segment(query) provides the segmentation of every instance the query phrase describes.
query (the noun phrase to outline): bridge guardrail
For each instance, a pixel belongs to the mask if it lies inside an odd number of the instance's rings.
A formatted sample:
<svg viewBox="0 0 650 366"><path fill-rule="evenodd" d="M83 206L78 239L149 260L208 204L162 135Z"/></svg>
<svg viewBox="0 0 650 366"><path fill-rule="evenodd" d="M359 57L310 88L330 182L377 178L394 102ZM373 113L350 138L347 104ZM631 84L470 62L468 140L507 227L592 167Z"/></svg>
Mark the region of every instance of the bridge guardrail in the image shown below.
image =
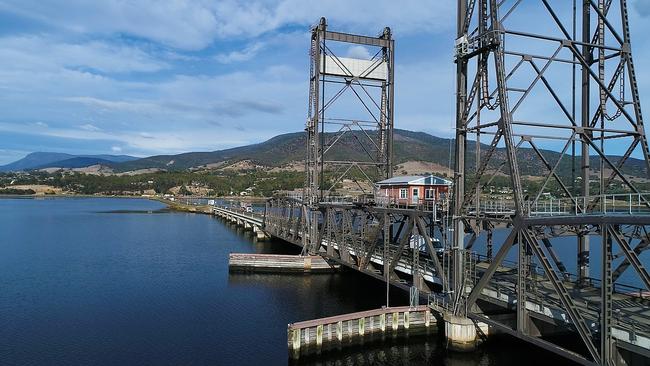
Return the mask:
<svg viewBox="0 0 650 366"><path fill-rule="evenodd" d="M614 293L624 294L642 299L650 297L650 293L644 288L628 284L616 283L612 284ZM546 276L544 271L539 265L533 264L530 269L533 275L529 280L538 280L537 276ZM583 284L597 288L600 288L602 280L598 278L588 277L583 279ZM567 282L572 283L578 283L578 276L575 274L566 272L559 276ZM473 252L477 262L489 263L491 261L487 256ZM503 260L504 267L509 268L513 270L517 270L517 263L513 261Z"/></svg>
<svg viewBox="0 0 650 366"><path fill-rule="evenodd" d="M615 194L594 195L588 197L580 196L582 197L543 198L533 201L525 201L524 208L529 216L535 217L540 216L577 216L600 215L650 215L650 193L621 193ZM515 210L515 205L513 199L495 199L481 200L478 209L480 213L501 214L513 214ZM466 208L470 211L476 211L476 204L471 204Z"/></svg>

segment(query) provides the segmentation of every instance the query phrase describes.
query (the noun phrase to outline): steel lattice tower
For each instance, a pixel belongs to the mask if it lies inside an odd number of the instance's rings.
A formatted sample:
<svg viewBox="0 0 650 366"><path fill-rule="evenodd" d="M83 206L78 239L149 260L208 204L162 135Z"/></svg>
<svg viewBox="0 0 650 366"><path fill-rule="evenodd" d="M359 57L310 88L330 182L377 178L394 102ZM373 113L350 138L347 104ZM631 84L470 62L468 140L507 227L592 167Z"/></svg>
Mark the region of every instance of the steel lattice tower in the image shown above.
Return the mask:
<svg viewBox="0 0 650 366"><path fill-rule="evenodd" d="M378 178L388 178L392 176L394 108L394 41L388 27L377 37L363 36L330 31L325 18L321 18L319 24L312 28L310 54L310 83L308 117L306 125L307 139L306 178L305 191L303 195L305 224L310 235L303 237L304 251L315 252L318 239L318 205L343 179L351 177L364 192L368 193L359 182L354 174L361 175L367 186L374 187L374 181ZM362 46L364 51L371 49L377 52L372 56L364 58L338 56L343 46ZM337 154L347 140L347 148L361 152L365 159L361 160L350 156ZM328 170L332 175L331 183L326 186ZM341 114L328 117L330 111ZM336 109L342 103L342 108Z"/></svg>
<svg viewBox="0 0 650 366"><path fill-rule="evenodd" d="M388 178L392 176L393 133L394 117L394 41L388 27L377 37L341 33L328 30L325 18L321 18L319 24L312 29L310 55L310 76L309 109L306 127L307 135L306 184L305 201L313 206L332 191L335 184L356 172L372 185L376 178ZM355 45L364 47L375 54L365 59L338 56L342 48ZM347 157L336 157L336 152L346 139L353 140L354 147L366 158L362 160ZM326 185L325 175L328 170L332 172L332 184ZM337 110L338 104L343 104L348 96L347 103Z"/></svg>
<svg viewBox="0 0 650 366"><path fill-rule="evenodd" d="M516 249L518 272L516 324L515 334L533 339L526 302L536 267L542 268L545 281L552 285L592 360L601 364L610 364L612 357L612 287L623 271L631 265L649 290L650 279L638 256L649 244L645 221L630 218L623 220L609 213L618 193L630 194L629 204L644 208L650 207L642 179L636 178L639 169L650 174L650 156L641 110L631 47L627 2L608 0L559 1L547 0L459 0L456 48L457 98L454 221L454 268L452 281L457 309L472 308L480 294L510 250ZM598 250L602 258L599 264L601 300L598 327L594 330L583 318L565 280L571 276L562 260L553 249L552 240L573 235L576 242L576 291L591 282L589 252ZM508 233L487 271L469 293L463 253L471 248L481 233L487 230L491 241L494 228L504 228ZM510 200L503 204L493 203L485 192L499 176L508 178ZM529 185L523 177L530 174L531 168L545 173L538 185ZM619 266L614 268L613 243L620 247ZM492 243L488 242L488 256L492 258ZM636 249L631 246L632 240L640 240ZM590 248L590 238L596 238Z"/></svg>

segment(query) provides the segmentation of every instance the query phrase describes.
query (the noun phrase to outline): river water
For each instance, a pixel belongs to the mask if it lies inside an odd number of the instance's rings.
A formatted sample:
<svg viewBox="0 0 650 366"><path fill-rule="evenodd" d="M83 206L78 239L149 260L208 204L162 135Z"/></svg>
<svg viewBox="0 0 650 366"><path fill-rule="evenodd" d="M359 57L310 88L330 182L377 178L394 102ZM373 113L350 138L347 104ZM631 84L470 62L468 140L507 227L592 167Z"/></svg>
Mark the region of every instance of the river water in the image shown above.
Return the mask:
<svg viewBox="0 0 650 366"><path fill-rule="evenodd" d="M296 247L279 241L256 242L250 234L234 228L212 216L168 211L160 202L137 199L89 198L48 198L44 199L0 199L0 365L285 365L289 363L309 365L529 365L568 364L562 359L508 337L495 337L478 351L470 354L447 353L439 336L367 345L294 361L288 359L286 340L287 323L379 307L385 304L385 284L360 274L351 272L311 275L229 274L227 263L230 252L297 253ZM393 289L391 297L392 305L405 305L409 301L405 293Z"/></svg>

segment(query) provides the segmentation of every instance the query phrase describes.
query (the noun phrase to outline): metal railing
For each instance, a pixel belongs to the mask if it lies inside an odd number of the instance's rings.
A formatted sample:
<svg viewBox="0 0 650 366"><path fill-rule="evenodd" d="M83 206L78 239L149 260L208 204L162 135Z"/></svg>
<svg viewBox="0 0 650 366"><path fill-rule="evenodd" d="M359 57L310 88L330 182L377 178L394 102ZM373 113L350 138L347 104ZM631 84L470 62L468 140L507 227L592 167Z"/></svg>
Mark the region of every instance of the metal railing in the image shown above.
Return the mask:
<svg viewBox="0 0 650 366"><path fill-rule="evenodd" d="M449 206L449 199L419 198L415 199L411 198L407 199L402 199L395 197L391 197L383 195L374 195L374 204L379 207L384 207L408 209L415 209L427 212L442 211L448 210Z"/></svg>
<svg viewBox="0 0 650 366"><path fill-rule="evenodd" d="M650 193L621 193L617 194L596 195L585 197L566 197L558 198L548 197L533 201L526 201L523 208L529 216L575 216L598 215L650 215ZM515 210L514 199L481 200L478 206L478 213L495 214L514 214ZM471 204L467 207L470 212L476 213L477 209L476 204Z"/></svg>
<svg viewBox="0 0 650 366"><path fill-rule="evenodd" d="M282 197L289 198L301 201L303 200L303 192L291 191L279 191L274 193L274 196L278 197Z"/></svg>
<svg viewBox="0 0 650 366"><path fill-rule="evenodd" d="M650 295L646 289L636 286L617 282L613 284L613 292L615 293L622 294L641 299L650 297ZM528 281L534 281L546 280L546 275L542 267L533 262L528 270L531 272L532 277ZM602 279L590 277L582 278L582 286L597 288L600 288L601 280ZM577 284L579 280L576 274L566 272L558 275L565 283L573 284ZM503 267L512 271L516 271L518 267L517 262L504 259L501 263ZM473 258L474 256L476 262L488 263L492 262L490 258L484 255L476 253L472 253ZM501 272L507 274L512 274L509 272Z"/></svg>
<svg viewBox="0 0 650 366"><path fill-rule="evenodd" d="M258 221L263 220L263 215L253 212L246 212L245 209L231 206L219 206L215 205L214 208L224 210L242 217Z"/></svg>
<svg viewBox="0 0 650 366"><path fill-rule="evenodd" d="M617 214L629 215L650 214L650 193L620 193L618 194L611 194L597 195L586 197L562 198L552 198L543 201L548 202L542 207L549 208L546 210L540 210L539 202L531 202L529 205L531 213L536 212L541 215L547 212L554 214L564 213L577 216L582 215Z"/></svg>

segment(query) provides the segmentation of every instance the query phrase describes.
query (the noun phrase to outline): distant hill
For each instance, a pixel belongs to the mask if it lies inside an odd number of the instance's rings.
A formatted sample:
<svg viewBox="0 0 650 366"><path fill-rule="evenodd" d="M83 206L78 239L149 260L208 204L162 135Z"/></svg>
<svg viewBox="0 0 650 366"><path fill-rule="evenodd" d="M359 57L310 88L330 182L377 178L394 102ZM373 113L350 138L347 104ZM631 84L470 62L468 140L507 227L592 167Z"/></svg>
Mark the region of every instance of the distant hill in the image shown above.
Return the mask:
<svg viewBox="0 0 650 366"><path fill-rule="evenodd" d="M105 159L93 157L72 157L74 158L67 159L46 164L32 168L34 169L57 168L66 168L71 169L88 167L94 165L103 165L107 166L116 162Z"/></svg>
<svg viewBox="0 0 650 366"><path fill-rule="evenodd" d="M35 152L29 154L23 158L12 163L0 167L0 172L17 171L40 169L53 167L70 168L75 168L86 167L91 165L120 163L138 159L140 158L126 155L75 155L63 153L43 152Z"/></svg>
<svg viewBox="0 0 650 366"><path fill-rule="evenodd" d="M158 155L118 164L112 164L111 168L117 171L129 171L141 169L156 168L168 170L182 170L226 161L233 162L244 160L250 160L261 165L272 166L277 166L291 162L305 159L305 150L306 142L304 132L279 135L261 143L211 152L193 152L174 155Z"/></svg>
<svg viewBox="0 0 650 366"><path fill-rule="evenodd" d="M67 159L74 157L73 155L62 153L39 152L35 152L29 154L23 158L14 162L0 167L0 171L15 171L28 170L38 166L45 165L50 163Z"/></svg>
<svg viewBox="0 0 650 366"><path fill-rule="evenodd" d="M154 168L174 171L190 169L217 163L233 163L238 161L247 160L260 165L274 167L305 160L306 136L304 132L279 135L261 143L211 152L194 152L175 155L161 155L110 165L112 169L117 172ZM395 129L394 134L394 160L396 164L412 161L421 161L432 162L442 166L453 166L454 139L441 138L426 133ZM362 148L359 144L365 137L362 132L348 132L337 143L336 147L328 151L327 160L343 160L352 157L359 161L369 161L368 152L374 149L366 143ZM523 147L517 153L522 175L538 176L547 174L546 166L532 149ZM624 172L633 176L639 176L645 172L644 161L636 159L628 159L623 168ZM494 169L500 168L497 163L507 161L506 148L498 148L489 168ZM570 176L572 167L571 158L565 155L560 164L558 170L559 175ZM474 166L476 159L476 143L469 140L467 148L467 163L470 168ZM559 152L548 150L540 151L549 164L554 165L561 156ZM594 156L591 163L594 168L599 167L599 158ZM490 147L481 143L481 152L485 153ZM327 141L333 139L333 134L327 134L324 139ZM610 159L615 163L620 158L612 155ZM507 165L501 171L508 175ZM579 171L580 162L576 161L575 167Z"/></svg>
<svg viewBox="0 0 650 366"><path fill-rule="evenodd" d="M129 171L141 169L154 168L169 170L183 170L221 162L235 162L243 160L247 160L260 165L275 167L298 161L303 161L306 157L306 137L304 132L279 135L261 143L211 152L194 152L175 155L161 155L110 165L116 171ZM394 139L396 164L411 160L425 160L447 165L449 154L449 146L450 140L433 136L425 133L402 130L395 130ZM339 140L334 148L327 153L327 160L342 160L352 157L360 161L369 161L368 152L372 150L372 146L361 147L357 141L364 141L365 136L358 132L349 132ZM325 140L334 136L330 133Z"/></svg>
<svg viewBox="0 0 650 366"><path fill-rule="evenodd" d="M50 167L69 168L81 168L93 165L102 165L117 173L149 169L177 171L215 166L222 166L246 160L254 164L269 167L277 167L306 160L306 136L304 132L298 132L279 135L261 143L210 152L191 152L173 155L159 155L143 158L136 158L128 156L98 155L82 156L54 153L33 153L16 162L0 167L0 171L39 169ZM420 161L434 163L444 167L454 163L453 158L454 140L435 136L422 132L417 132L395 129L394 134L394 161L396 165L410 161ZM328 150L326 160L344 160L352 157L358 161L369 161L369 155L377 150L368 141L363 131L345 133L338 141L335 148ZM538 176L547 174L547 168L535 152L524 144L517 152L522 175ZM628 159L622 170L627 174L639 177L645 175L644 161L636 159ZM500 163L508 160L505 148L497 148L489 169L498 169ZM570 156L565 156L560 163L557 173L562 176L570 176L572 167ZM474 166L476 159L476 143L468 140L467 151L467 163L470 168ZM561 156L559 152L548 150L540 150L545 160L553 167ZM599 158L594 156L591 163L595 170L599 165ZM334 134L326 134L324 141L334 140ZM489 145L481 144L482 155L489 149ZM610 160L616 163L621 157L609 156ZM501 171L504 175L509 173L506 165ZM580 162L576 160L575 168L579 171ZM367 141L360 145L359 141Z"/></svg>

